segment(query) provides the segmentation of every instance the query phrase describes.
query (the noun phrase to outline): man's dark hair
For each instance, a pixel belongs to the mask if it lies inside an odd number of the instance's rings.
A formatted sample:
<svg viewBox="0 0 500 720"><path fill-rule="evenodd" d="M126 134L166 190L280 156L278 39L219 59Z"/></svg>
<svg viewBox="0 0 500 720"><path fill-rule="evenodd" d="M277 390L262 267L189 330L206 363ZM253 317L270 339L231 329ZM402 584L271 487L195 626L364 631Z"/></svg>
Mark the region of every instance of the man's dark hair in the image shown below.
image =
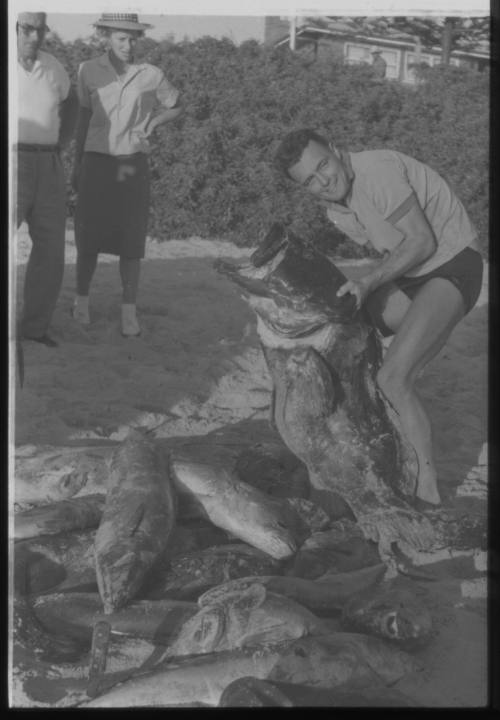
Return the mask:
<svg viewBox="0 0 500 720"><path fill-rule="evenodd" d="M329 145L329 141L312 129L308 128L304 128L288 133L282 140L274 156L274 163L276 168L287 177L290 177L289 172L289 168L298 162L309 142L314 141L327 148Z"/></svg>

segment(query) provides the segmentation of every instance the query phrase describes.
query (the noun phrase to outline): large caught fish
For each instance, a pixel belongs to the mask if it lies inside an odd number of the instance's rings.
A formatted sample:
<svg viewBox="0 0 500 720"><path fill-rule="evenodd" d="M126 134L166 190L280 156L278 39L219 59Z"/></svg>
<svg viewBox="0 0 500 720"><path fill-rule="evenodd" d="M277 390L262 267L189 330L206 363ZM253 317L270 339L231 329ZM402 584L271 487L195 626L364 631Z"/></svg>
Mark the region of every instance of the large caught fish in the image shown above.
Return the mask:
<svg viewBox="0 0 500 720"><path fill-rule="evenodd" d="M31 538L43 535L48 535L95 528L99 525L105 504L105 494L91 494L67 499L15 513L14 518L14 538L17 540Z"/></svg>
<svg viewBox="0 0 500 720"><path fill-rule="evenodd" d="M139 591L148 573L165 550L175 522L175 496L169 480L168 472L162 455L154 441L138 430L131 429L127 437L117 450L113 460L108 485L105 508L95 539L96 572L99 590L103 602L105 613L110 613L128 603Z"/></svg>
<svg viewBox="0 0 500 720"><path fill-rule="evenodd" d="M97 622L105 620L110 624L112 633L144 639L159 645L168 646L187 620L196 614L198 609L195 603L170 600L137 600L116 612L105 616L102 610L102 603L97 593L87 593L68 592L43 595L33 600L33 610L46 629L64 629L66 636L91 641L92 629Z"/></svg>
<svg viewBox="0 0 500 720"><path fill-rule="evenodd" d="M271 497L242 481L235 474L228 471L226 467L217 465L213 460L203 460L203 447L195 454L191 448L188 452L181 448L172 452L170 459L170 470L178 491L192 496L212 523L277 559L288 557L294 554L309 532L298 512L283 500Z"/></svg>
<svg viewBox="0 0 500 720"><path fill-rule="evenodd" d="M158 569L154 575L143 589L143 593L149 598L168 598L182 600L197 599L199 595L210 588L227 580L251 574L258 575L278 572L279 562L266 553L243 543L231 543L204 549L196 552L184 553L172 559L169 566L164 570Z"/></svg>
<svg viewBox="0 0 500 720"><path fill-rule="evenodd" d="M83 443L75 442L71 445L58 447L25 445L16 448L13 487L13 498L15 503L34 505L56 502L70 498L85 488L87 484L91 484L94 492L104 492L107 474L106 462L109 457L111 448L117 444L113 441L98 441L97 445L90 440Z"/></svg>
<svg viewBox="0 0 500 720"><path fill-rule="evenodd" d="M186 436L159 438L155 441L164 455L168 456L172 448L199 448L208 464L214 459L219 465L223 464L229 472L235 472L241 480L277 497L308 497L309 483L305 466L284 444L278 432L264 420L249 419L225 426L200 436ZM15 453L15 477L12 481L12 492L15 501L19 506L45 504L58 501L77 494L91 494L105 492L111 459L119 442L114 440L97 440L74 441L61 446L19 446Z"/></svg>
<svg viewBox="0 0 500 720"><path fill-rule="evenodd" d="M198 703L216 707L224 689L237 678L250 675L261 678L267 677L280 654L274 649L258 650L252 648L203 655L195 658L183 658L176 662L168 661L151 671L138 674L88 702L83 703L81 707L176 707Z"/></svg>
<svg viewBox="0 0 500 720"><path fill-rule="evenodd" d="M425 550L433 546L435 537L432 525L405 501L414 491L417 470L415 453L401 432L397 418L381 397L376 384L376 374L381 362L381 347L375 332L356 311L354 297L347 295L338 298L336 292L347 279L336 266L282 227L274 226L260 247L247 263L239 265L218 261L215 267L238 285L257 316L257 328L274 385L274 421L285 443L307 466L311 483L318 489L335 491L348 503L366 538L378 543L384 557L390 557L393 542L408 552Z"/></svg>
<svg viewBox="0 0 500 720"><path fill-rule="evenodd" d="M383 684L391 685L409 673L421 669L420 664L410 655L373 636L355 633L337 632L328 635L304 637L290 644L280 653L280 657L268 677L270 680L328 688L339 687L346 683L355 683L363 686Z"/></svg>
<svg viewBox="0 0 500 720"><path fill-rule="evenodd" d="M356 683L357 688L382 684L391 685L408 673L420 669L418 663L409 655L388 645L376 638L356 634L334 633L323 637L309 636L285 644L260 650L248 648L165 662L149 672L139 672L133 677L81 706L90 707L177 707L197 702L216 707L224 690L230 683L240 678L249 676L274 681L328 688L338 687L348 683Z"/></svg>
<svg viewBox="0 0 500 720"><path fill-rule="evenodd" d="M202 654L235 649L247 646L264 646L278 644L299 638L311 633L325 631L321 621L308 610L289 598L271 593L261 584L255 582L243 590L238 590L233 593L228 592L216 602L203 605L198 612L181 627L178 635L169 646L167 654L171 657L193 654Z"/></svg>
<svg viewBox="0 0 500 720"><path fill-rule="evenodd" d="M225 467L229 473L235 473L240 480L275 497L287 497L308 498L310 486L306 467L287 447L276 430L265 420L248 419L219 428L202 436L191 437L173 445L174 448L182 447L186 454L191 451L196 453L195 458L202 458L206 463Z"/></svg>
<svg viewBox="0 0 500 720"><path fill-rule="evenodd" d="M351 598L376 585L383 579L387 567L382 563L378 565L347 573L327 574L314 580L288 576L280 576L244 577L223 583L202 594L198 599L198 604L203 607L224 602L227 596L234 597L239 593L243 593L252 585L256 583L262 584L270 592L282 595L297 602L315 612L322 615L337 614Z"/></svg>

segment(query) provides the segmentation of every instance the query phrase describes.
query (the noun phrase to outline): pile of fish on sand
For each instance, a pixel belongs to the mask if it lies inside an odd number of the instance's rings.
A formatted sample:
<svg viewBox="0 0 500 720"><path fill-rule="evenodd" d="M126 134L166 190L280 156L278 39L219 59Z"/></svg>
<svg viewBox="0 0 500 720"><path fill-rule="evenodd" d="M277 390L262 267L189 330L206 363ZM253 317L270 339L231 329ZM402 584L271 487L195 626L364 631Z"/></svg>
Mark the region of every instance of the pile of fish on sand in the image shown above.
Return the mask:
<svg viewBox="0 0 500 720"><path fill-rule="evenodd" d="M457 535L457 523L431 522L412 510L397 487L398 470L408 486L412 459L370 384L376 357L372 336L347 308L349 322L330 309L327 314L329 360L339 336L345 346L339 380L312 345L291 349L273 347L264 331L261 337L275 387L273 422L250 420L197 437L156 439L149 432L132 427L123 442L63 448L20 448L16 456L15 495L18 510L13 517L12 689L14 706L155 707L210 706L407 706L417 704L394 689L396 681L422 669L417 652L434 638L433 615L417 583L407 576L388 577L389 564L406 547L429 550ZM323 309L300 273L301 288L275 277L281 263L294 270L282 233L273 231L246 268L218 268L240 279L267 321L274 306L274 327L312 321ZM327 287L312 276L315 287ZM371 362L363 355L369 344Z"/></svg>
<svg viewBox="0 0 500 720"><path fill-rule="evenodd" d="M52 500L15 514L13 633L13 685L24 702L69 706L103 707L217 705L233 682L246 678L244 697L251 679L276 684L293 686L290 703L300 704L301 689L322 688L326 704L336 704L335 688L344 687L339 704L360 688L357 698L377 697L390 704L406 702L389 686L419 666L410 653L432 638L431 612L408 587L384 581L386 570L375 543L364 538L356 523L345 515L345 505L328 513L311 500L307 468L289 451L266 421L247 421L196 438L156 441L147 432L133 428L112 453L103 492L54 499L55 485L45 487ZM223 699L226 704L239 694L238 686Z"/></svg>

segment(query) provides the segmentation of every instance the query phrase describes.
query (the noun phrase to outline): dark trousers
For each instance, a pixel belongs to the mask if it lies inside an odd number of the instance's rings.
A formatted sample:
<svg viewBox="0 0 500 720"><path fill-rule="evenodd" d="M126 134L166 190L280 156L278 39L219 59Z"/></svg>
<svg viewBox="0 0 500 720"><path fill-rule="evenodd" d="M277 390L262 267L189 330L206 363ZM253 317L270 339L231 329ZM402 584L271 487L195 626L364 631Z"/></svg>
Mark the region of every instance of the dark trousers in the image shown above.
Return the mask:
<svg viewBox="0 0 500 720"><path fill-rule="evenodd" d="M21 323L21 333L27 337L39 337L46 333L54 311L61 287L64 269L66 201L65 179L61 160L58 151L48 151L18 150L17 159L17 226L26 221L28 226L32 247L25 274L23 309Z"/></svg>

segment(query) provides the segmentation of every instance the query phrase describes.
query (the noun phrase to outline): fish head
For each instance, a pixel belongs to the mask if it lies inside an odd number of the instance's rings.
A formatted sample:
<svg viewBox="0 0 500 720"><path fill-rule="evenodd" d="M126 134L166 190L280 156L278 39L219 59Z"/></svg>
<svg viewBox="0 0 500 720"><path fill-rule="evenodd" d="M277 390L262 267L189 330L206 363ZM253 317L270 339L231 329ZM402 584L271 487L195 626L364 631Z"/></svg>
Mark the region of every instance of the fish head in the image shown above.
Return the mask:
<svg viewBox="0 0 500 720"><path fill-rule="evenodd" d="M349 603L344 609L344 617L347 622L361 631L372 632L378 636L403 646L409 647L423 643L431 637L433 629L432 618L431 614L425 605L410 594L396 591L387 591L376 589L373 594L374 598L365 598L361 595Z"/></svg>
<svg viewBox="0 0 500 720"><path fill-rule="evenodd" d="M204 654L214 652L223 640L226 626L226 618L223 607L215 605L203 608L182 625L177 635L168 648L167 656L172 657L195 654Z"/></svg>
<svg viewBox="0 0 500 720"><path fill-rule="evenodd" d="M338 298L336 292L347 280L339 268L326 258L311 244L307 244L282 226L275 223L248 262L237 264L218 261L215 267L243 290L243 296L267 328L285 337L294 338L304 337L330 323L351 323L357 312L355 299L350 293Z"/></svg>
<svg viewBox="0 0 500 720"><path fill-rule="evenodd" d="M403 606L391 610L381 611L378 624L381 630L381 636L400 644L401 646L410 647L424 643L431 638L433 630L432 618L429 612L424 608L413 605L407 606Z"/></svg>
<svg viewBox="0 0 500 720"><path fill-rule="evenodd" d="M253 584L240 591L229 592L223 597L219 597L216 604L203 605L199 611L182 626L177 637L168 649L168 656L192 654L202 654L231 649L241 646L252 611L264 602L266 595L266 590L262 585Z"/></svg>
<svg viewBox="0 0 500 720"><path fill-rule="evenodd" d="M247 646L277 645L304 637L310 633L323 630L322 621L315 617L309 610L293 600L283 595L267 591L265 601L253 609L247 621L245 635L241 644Z"/></svg>
<svg viewBox="0 0 500 720"><path fill-rule="evenodd" d="M299 546L303 541L307 533L301 520L289 505L269 496L265 498L264 502L248 499L245 508L248 526L254 528L252 538L248 540L252 545L278 560L290 557L296 553Z"/></svg>

